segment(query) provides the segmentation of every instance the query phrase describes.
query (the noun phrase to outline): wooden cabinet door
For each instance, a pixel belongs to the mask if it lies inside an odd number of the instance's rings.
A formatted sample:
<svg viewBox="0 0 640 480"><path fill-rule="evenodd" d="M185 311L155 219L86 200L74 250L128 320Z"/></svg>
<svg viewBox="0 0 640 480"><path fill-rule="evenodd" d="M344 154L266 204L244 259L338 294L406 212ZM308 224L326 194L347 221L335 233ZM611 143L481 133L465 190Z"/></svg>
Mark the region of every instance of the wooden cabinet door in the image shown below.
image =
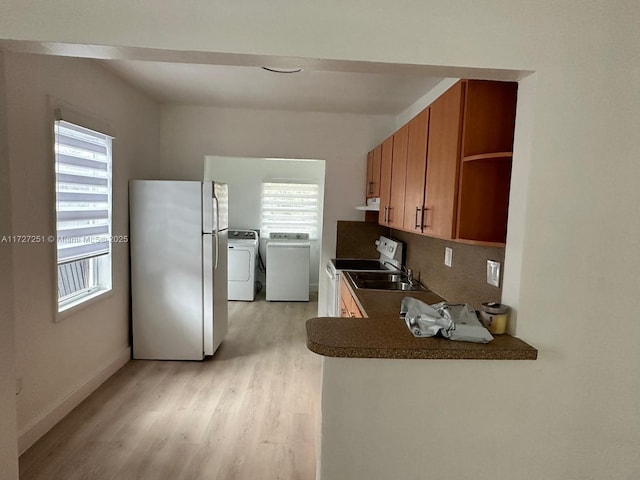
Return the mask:
<svg viewBox="0 0 640 480"><path fill-rule="evenodd" d="M356 301L352 296L351 298L352 304L351 302L350 317L353 318L363 318L363 315L358 306Z"/></svg>
<svg viewBox="0 0 640 480"><path fill-rule="evenodd" d="M380 176L382 145L380 145L368 153L367 158L366 194L366 199L380 197Z"/></svg>
<svg viewBox="0 0 640 480"><path fill-rule="evenodd" d="M458 82L431 104L428 138L427 166L423 228L425 234L449 239L454 238L459 165L464 87L464 82Z"/></svg>
<svg viewBox="0 0 640 480"><path fill-rule="evenodd" d="M369 188L370 194L368 198L375 198L380 196L380 188L381 166L382 145L378 145L373 151L371 167L370 184L369 183L370 189Z"/></svg>
<svg viewBox="0 0 640 480"><path fill-rule="evenodd" d="M341 275L340 288L340 297L341 313L341 317L350 317L349 311L351 300L351 295L348 288L346 284L346 279Z"/></svg>
<svg viewBox="0 0 640 480"><path fill-rule="evenodd" d="M406 185L403 230L422 233L423 215L422 215L424 203L426 171L427 167L427 145L429 122L429 108L428 107L410 121L409 126L408 149L406 172Z"/></svg>
<svg viewBox="0 0 640 480"><path fill-rule="evenodd" d="M391 181L389 209L387 218L389 227L399 229L403 229L406 179L406 172L409 134L409 124L406 124L393 135L393 151Z"/></svg>
<svg viewBox="0 0 640 480"><path fill-rule="evenodd" d="M342 275L341 280L340 288L341 312L341 317L358 318L362 318L363 316L360 310L356 301L353 297L349 288L347 285L347 281Z"/></svg>
<svg viewBox="0 0 640 480"><path fill-rule="evenodd" d="M390 204L391 178L392 170L393 142L393 135L384 141L381 145L380 192L380 201L379 224L387 226L388 224L388 211Z"/></svg>
<svg viewBox="0 0 640 480"><path fill-rule="evenodd" d="M372 188L373 182L372 178L373 170L373 154L374 154L373 150L367 153L366 174L365 196L367 199L372 197L371 192L372 194Z"/></svg>

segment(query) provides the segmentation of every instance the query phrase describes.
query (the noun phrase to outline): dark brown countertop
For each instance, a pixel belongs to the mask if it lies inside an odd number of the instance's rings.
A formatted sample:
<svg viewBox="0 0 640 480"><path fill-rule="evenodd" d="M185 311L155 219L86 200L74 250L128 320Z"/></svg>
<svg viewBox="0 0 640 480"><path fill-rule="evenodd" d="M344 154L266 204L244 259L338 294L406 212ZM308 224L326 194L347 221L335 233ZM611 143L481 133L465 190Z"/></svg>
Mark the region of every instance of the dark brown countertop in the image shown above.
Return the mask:
<svg viewBox="0 0 640 480"><path fill-rule="evenodd" d="M537 350L523 341L507 334L494 336L494 340L486 344L468 342L454 341L439 337L419 338L412 336L403 319L399 318L400 305L407 292L358 290L350 283L351 289L368 318L355 318L321 317L309 319L306 323L307 339L307 347L312 351L323 356L351 358L424 359L473 359L496 360L533 360L537 358ZM430 304L437 303L444 300L433 292L410 292L410 296Z"/></svg>

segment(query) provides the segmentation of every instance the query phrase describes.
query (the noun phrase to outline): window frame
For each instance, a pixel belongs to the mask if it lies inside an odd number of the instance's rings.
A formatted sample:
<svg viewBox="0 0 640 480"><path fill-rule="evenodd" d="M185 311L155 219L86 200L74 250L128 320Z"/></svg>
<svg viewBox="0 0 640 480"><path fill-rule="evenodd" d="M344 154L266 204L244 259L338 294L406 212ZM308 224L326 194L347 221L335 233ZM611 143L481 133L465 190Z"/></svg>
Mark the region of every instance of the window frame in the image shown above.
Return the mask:
<svg viewBox="0 0 640 480"><path fill-rule="evenodd" d="M97 119L90 115L79 113L77 109L64 106L50 99L53 113L50 119L51 130L52 162L52 190L53 220L51 242L53 249L53 265L55 321L60 320L82 308L92 304L99 299L109 297L113 290L113 251L111 239L113 230L114 158L113 150L114 144L114 137L108 124ZM70 264L87 260L93 270L92 274L96 277L96 285L80 294L63 297L59 297L58 228L58 181L57 172L58 160L56 152L57 141L56 128L59 121L67 122L80 128L95 133L108 139L108 239L108 252L99 256L85 257L66 263Z"/></svg>

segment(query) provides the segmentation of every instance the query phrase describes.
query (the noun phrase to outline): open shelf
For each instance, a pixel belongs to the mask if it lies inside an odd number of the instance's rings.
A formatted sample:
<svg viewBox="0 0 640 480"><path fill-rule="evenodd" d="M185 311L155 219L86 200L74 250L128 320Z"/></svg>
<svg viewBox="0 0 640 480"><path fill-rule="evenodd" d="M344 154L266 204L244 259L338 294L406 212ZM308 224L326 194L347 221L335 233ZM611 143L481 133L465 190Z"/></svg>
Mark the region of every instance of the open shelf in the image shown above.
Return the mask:
<svg viewBox="0 0 640 480"><path fill-rule="evenodd" d="M476 158L472 161L463 162L461 166L459 198L457 239L477 242L477 244L502 244L506 242L507 219L511 165L510 157L492 154L482 158Z"/></svg>

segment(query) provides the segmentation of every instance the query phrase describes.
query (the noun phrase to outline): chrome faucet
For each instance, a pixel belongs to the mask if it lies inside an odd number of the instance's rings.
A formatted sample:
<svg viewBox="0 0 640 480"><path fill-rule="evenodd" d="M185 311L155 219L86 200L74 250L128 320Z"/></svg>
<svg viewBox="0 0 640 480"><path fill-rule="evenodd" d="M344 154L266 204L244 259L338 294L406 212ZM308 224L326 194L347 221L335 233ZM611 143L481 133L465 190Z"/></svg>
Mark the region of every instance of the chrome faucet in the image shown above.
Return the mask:
<svg viewBox="0 0 640 480"><path fill-rule="evenodd" d="M400 264L400 270L407 276L407 280L410 284L412 287L415 284L413 274L413 270L409 268L404 265Z"/></svg>
<svg viewBox="0 0 640 480"><path fill-rule="evenodd" d="M413 273L412 269L407 268L406 270L407 278L408 282L413 286L414 282L413 277Z"/></svg>
<svg viewBox="0 0 640 480"><path fill-rule="evenodd" d="M398 269L407 276L407 281L413 286L415 285L415 281L413 277L413 273L412 269L406 267L406 266L399 263L397 265L391 262L387 261L382 261L383 265L388 265L394 268Z"/></svg>

